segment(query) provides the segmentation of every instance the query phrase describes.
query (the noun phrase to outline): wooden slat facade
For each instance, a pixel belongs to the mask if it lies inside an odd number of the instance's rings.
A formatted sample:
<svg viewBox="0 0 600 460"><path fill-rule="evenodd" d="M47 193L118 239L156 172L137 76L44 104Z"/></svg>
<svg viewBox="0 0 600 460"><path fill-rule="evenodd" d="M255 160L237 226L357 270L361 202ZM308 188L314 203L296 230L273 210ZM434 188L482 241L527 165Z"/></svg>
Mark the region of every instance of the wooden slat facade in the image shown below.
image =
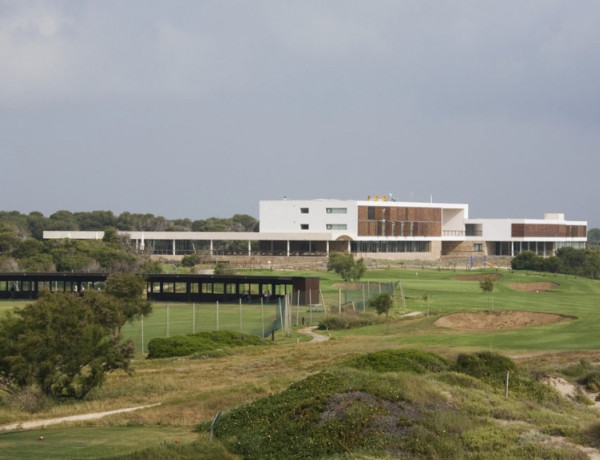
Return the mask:
<svg viewBox="0 0 600 460"><path fill-rule="evenodd" d="M586 226L582 226L553 224L512 224L511 232L511 236L516 238L533 237L546 237L553 238L557 237L562 238L574 238L578 237L583 238L587 236L587 230Z"/></svg>
<svg viewBox="0 0 600 460"><path fill-rule="evenodd" d="M402 207L374 206L359 206L358 211L358 235L361 236L420 237L437 237L442 235L442 208Z"/></svg>

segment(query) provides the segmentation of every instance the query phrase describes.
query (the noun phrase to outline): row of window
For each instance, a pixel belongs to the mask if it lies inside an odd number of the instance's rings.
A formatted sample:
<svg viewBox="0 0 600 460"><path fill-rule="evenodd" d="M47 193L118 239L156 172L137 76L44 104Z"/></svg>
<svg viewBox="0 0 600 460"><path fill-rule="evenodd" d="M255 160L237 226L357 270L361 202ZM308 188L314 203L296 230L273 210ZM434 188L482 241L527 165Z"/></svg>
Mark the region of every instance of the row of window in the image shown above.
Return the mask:
<svg viewBox="0 0 600 460"><path fill-rule="evenodd" d="M347 230L347 224L326 224L326 229L329 230ZM309 224L301 224L301 230L309 230Z"/></svg>
<svg viewBox="0 0 600 460"><path fill-rule="evenodd" d="M326 208L326 213L329 214L347 214L347 208ZM303 208L305 207L299 209L302 214L308 214L309 212L309 208Z"/></svg>

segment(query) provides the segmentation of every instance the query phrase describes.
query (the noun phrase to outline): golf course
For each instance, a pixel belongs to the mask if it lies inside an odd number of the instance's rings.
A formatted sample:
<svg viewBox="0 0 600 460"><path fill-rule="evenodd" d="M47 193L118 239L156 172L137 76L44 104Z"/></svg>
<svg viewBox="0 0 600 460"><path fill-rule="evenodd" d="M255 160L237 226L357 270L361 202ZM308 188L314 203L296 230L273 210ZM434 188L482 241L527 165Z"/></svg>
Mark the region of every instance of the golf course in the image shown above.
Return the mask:
<svg viewBox="0 0 600 460"><path fill-rule="evenodd" d="M219 330L259 337L276 318L278 305L154 304L151 315L126 325L122 332L133 340L137 349L131 372L109 372L104 384L80 401L44 401L34 394L0 395L0 459L287 458L600 458L600 427L595 399L600 390L581 379L600 373L600 282L574 276L494 269L454 270L387 268L369 270L360 283L347 284L332 272L293 272L297 276L319 276L321 289L320 301L311 306L291 304L291 331L276 330L257 345L216 347L181 356L148 360L150 341ZM339 301L347 290L375 296L379 283L396 285L389 317ZM469 369L467 356L493 367L502 360L503 367L479 374ZM50 423L46 420L111 411L109 415ZM0 302L0 315L23 306L25 302ZM309 327L327 338L317 342L305 330ZM574 390L570 396L549 382L559 382ZM483 279L494 282L491 291L482 289ZM36 421L40 426L25 428L27 422Z"/></svg>

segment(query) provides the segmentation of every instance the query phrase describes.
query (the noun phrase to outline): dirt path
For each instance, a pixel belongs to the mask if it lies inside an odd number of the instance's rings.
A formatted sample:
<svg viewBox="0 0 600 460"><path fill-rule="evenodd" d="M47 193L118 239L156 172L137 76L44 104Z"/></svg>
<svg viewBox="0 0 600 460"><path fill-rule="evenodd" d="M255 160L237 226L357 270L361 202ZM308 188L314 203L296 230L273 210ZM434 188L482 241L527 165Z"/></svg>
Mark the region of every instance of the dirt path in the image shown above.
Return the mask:
<svg viewBox="0 0 600 460"><path fill-rule="evenodd" d="M162 403L155 403L155 404L115 410L69 416L51 419L27 421L23 422L0 426L0 432L6 431L25 430L63 423L63 422L92 420L102 418L106 416L153 407L160 405Z"/></svg>
<svg viewBox="0 0 600 460"><path fill-rule="evenodd" d="M312 337L312 339L309 343L316 343L321 342L328 341L330 337L327 335L319 334L314 332L314 330L319 326L311 326L313 327L308 327L301 329L298 330L298 332L304 334L308 335Z"/></svg>

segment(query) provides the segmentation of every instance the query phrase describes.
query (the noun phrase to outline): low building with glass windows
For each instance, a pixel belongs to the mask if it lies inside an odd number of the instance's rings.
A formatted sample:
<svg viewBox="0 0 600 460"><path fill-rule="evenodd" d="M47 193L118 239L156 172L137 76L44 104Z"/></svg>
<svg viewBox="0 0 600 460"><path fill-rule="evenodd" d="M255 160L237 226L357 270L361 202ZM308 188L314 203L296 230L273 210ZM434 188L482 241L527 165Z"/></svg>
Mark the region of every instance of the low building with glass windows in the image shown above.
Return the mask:
<svg viewBox="0 0 600 460"><path fill-rule="evenodd" d="M126 232L135 248L155 254L178 256L194 253L205 254L217 259L235 257L288 257L326 256L332 251L353 253L358 257L403 260L437 260L445 257L512 256L528 249L542 256L551 256L562 247L584 248L587 240L587 221L567 221L563 214L546 214L543 219L469 219L467 204L400 202L384 196L364 200L315 199L311 200L275 200L261 201L259 205L260 232ZM103 232L45 231L44 238L102 239Z"/></svg>

